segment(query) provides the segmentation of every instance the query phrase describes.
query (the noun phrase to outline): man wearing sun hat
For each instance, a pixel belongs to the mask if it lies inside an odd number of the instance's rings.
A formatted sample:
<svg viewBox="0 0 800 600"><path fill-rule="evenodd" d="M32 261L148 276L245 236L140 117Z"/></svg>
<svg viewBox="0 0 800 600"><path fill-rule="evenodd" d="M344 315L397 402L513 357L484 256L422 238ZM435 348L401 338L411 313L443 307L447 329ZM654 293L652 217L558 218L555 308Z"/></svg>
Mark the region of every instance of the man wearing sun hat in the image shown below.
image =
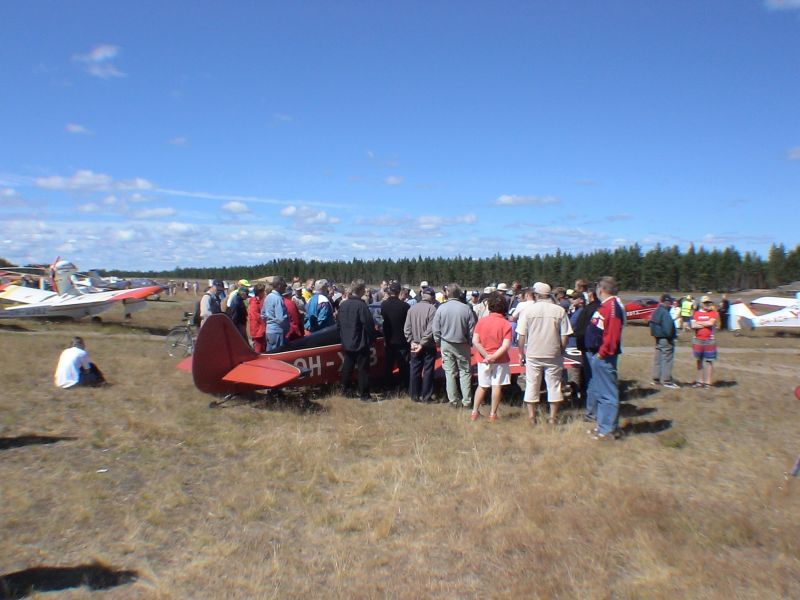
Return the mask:
<svg viewBox="0 0 800 600"><path fill-rule="evenodd" d="M542 378L545 380L550 408L548 423L555 424L558 410L563 399L561 386L563 369L563 350L567 344L567 339L573 332L567 313L558 305L550 302L551 286L542 282L536 282L532 288L536 301L521 313L517 328L518 342L520 349L520 363L526 365L526 385L524 401L527 408L530 421L535 423L536 411L540 398L539 394Z"/></svg>
<svg viewBox="0 0 800 600"><path fill-rule="evenodd" d="M710 388L713 383L713 364L717 356L717 348L714 333L719 320L719 316L709 296L704 294L701 299L701 308L692 315L691 326L695 333L692 343L693 355L697 362L697 378L693 387L704 388Z"/></svg>

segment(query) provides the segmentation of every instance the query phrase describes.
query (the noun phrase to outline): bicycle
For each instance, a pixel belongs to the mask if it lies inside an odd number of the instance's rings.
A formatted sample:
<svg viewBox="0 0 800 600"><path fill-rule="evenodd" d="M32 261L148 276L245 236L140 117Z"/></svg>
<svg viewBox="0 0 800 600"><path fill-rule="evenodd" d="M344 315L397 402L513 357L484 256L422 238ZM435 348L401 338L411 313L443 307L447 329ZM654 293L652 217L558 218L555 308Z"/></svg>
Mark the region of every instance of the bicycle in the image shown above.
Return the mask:
<svg viewBox="0 0 800 600"><path fill-rule="evenodd" d="M195 331L195 327L193 322L194 312L184 312L185 324L173 327L167 334L165 343L169 356L175 358L183 358L192 354L194 349Z"/></svg>

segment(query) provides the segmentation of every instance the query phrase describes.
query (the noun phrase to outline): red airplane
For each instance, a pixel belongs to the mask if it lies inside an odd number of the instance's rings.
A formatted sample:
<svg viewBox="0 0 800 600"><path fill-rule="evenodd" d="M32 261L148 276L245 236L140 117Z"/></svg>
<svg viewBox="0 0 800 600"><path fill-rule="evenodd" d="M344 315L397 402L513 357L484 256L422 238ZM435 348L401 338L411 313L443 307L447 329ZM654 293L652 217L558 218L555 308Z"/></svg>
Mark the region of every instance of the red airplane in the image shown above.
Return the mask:
<svg viewBox="0 0 800 600"><path fill-rule="evenodd" d="M279 351L263 354L253 351L226 315L219 314L208 317L201 328L194 349L194 354L179 363L178 368L191 372L196 386L202 392L214 394L243 394L264 389L336 384L340 382L340 373L343 357L339 334L336 326L332 326L289 343ZM372 345L370 361L370 379L381 379L384 374L384 340L379 336ZM578 348L567 348L564 354L564 367L569 368L581 367L581 356ZM525 367L519 363L519 349L513 346L509 351L512 377L525 373ZM436 377L444 377L440 358L436 360ZM473 354L473 367L477 362Z"/></svg>
<svg viewBox="0 0 800 600"><path fill-rule="evenodd" d="M636 320L648 322L659 305L659 300L655 298L638 298L625 304L626 317L627 321L636 321Z"/></svg>

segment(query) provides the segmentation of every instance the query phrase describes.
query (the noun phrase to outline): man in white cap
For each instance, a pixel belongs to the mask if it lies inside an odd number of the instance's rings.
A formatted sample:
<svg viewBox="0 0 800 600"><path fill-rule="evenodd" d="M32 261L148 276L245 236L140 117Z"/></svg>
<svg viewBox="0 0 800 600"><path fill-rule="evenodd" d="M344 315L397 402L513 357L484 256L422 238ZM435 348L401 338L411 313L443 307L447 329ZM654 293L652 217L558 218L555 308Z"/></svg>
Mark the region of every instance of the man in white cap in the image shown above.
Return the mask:
<svg viewBox="0 0 800 600"><path fill-rule="evenodd" d="M563 368L563 348L567 346L568 337L573 331L566 313L561 307L550 300L551 288L547 283L537 282L532 286L536 302L521 312L516 332L520 349L520 362L526 365L526 386L524 398L531 423L536 419L535 406L539 401L539 393L543 374L546 383L550 412L548 423L555 424L559 406L563 399L561 384Z"/></svg>

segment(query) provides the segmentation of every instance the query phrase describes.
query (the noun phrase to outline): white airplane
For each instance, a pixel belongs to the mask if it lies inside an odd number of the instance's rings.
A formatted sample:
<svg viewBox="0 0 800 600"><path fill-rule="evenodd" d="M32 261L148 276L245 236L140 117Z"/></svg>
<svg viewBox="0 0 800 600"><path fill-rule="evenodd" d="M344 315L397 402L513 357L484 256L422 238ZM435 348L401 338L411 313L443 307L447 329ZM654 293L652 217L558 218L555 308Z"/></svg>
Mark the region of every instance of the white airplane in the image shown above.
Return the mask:
<svg viewBox="0 0 800 600"><path fill-rule="evenodd" d="M0 319L15 318L44 318L63 317L79 319L89 316L93 317L109 309L117 303L122 303L126 317L145 307L145 297L162 292L161 286L151 286L132 289L109 291L92 292L75 285L75 276L78 271L72 262L57 260L50 268L53 291L21 286L13 284L0 287L0 299L19 304L0 310Z"/></svg>
<svg viewBox="0 0 800 600"><path fill-rule="evenodd" d="M750 328L763 327L800 327L800 291L795 298L761 297L754 300L750 304L755 304L782 307L777 310L760 316L754 315L747 305L743 303L734 303L730 305L729 327L732 331L740 329L743 322L749 324Z"/></svg>

